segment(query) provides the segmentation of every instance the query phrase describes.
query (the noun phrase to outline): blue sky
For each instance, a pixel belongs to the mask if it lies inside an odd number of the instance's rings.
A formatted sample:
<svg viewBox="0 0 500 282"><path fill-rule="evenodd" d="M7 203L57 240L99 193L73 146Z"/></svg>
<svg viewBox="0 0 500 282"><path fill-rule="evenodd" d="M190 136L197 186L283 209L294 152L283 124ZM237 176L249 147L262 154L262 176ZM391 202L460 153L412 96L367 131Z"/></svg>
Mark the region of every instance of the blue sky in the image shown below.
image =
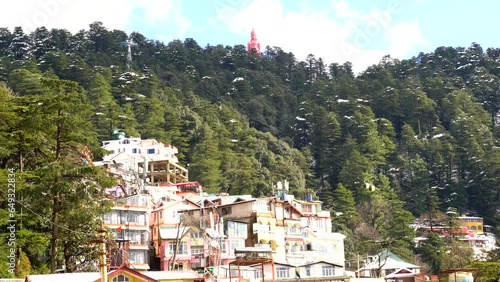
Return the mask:
<svg viewBox="0 0 500 282"><path fill-rule="evenodd" d="M89 0L19 0L3 2L0 14L0 26L7 27L21 26L28 32L38 26L65 28L73 32L87 28L91 22L102 21L109 29L120 29L127 32L138 31L148 38L168 42L174 39L194 38L201 46L221 44L226 45L246 44L254 27L262 46L277 46L296 55L297 59L304 60L309 53L330 63L353 62L355 72L363 71L367 66L378 63L385 54L400 59L411 58L421 52L431 52L440 46L467 47L473 42L479 43L485 50L490 47L500 47L500 38L497 34L497 28L500 24L500 1L430 0L236 0Z"/></svg>

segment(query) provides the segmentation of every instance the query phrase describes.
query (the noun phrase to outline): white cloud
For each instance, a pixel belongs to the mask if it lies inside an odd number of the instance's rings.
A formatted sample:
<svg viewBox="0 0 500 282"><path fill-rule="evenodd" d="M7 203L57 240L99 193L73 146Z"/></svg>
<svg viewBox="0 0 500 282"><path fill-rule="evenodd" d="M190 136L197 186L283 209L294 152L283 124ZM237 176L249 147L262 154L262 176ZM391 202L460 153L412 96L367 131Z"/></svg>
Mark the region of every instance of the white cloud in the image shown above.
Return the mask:
<svg viewBox="0 0 500 282"><path fill-rule="evenodd" d="M191 21L183 17L179 1L167 0L131 0L113 1L91 0L83 1L61 0L27 0L23 1L10 1L3 3L3 8L0 14L0 26L12 28L16 26L21 26L25 32L31 32L36 28L42 26L49 28L64 28L74 33L82 29L88 29L90 23L97 21L103 22L104 26L110 29L118 29L130 32L138 29L133 24L141 23L141 28L158 28L171 23L176 26L177 35L181 37L191 25Z"/></svg>
<svg viewBox="0 0 500 282"><path fill-rule="evenodd" d="M421 32L418 23L401 21L401 12L412 8L401 0L392 0L387 6L365 11L355 9L345 0L333 0L318 8L315 2L302 1L296 10L287 9L281 0L214 0L215 15L208 20L209 25L193 25L200 19L189 19L184 16L182 9L182 2L178 0L129 0L113 1L91 0L84 1L62 0L25 0L5 2L0 13L0 26L7 27L22 26L27 33L40 26L51 28L65 28L72 32L87 29L89 24L95 21L102 21L107 28L146 33L149 38L167 41L178 38L184 38L189 31L208 32L214 27L221 33L224 29L240 37L249 38L250 32L254 27L262 46L278 46L289 52L293 52L299 60L303 60L310 54L323 58L327 63L351 61L356 73L364 70L368 66L378 63L383 56L389 54L395 58L404 58L416 47L425 45L426 41Z"/></svg>
<svg viewBox="0 0 500 282"><path fill-rule="evenodd" d="M336 62L342 64L348 61L352 62L354 71L358 73L364 70L370 65L378 63L384 55L390 54L395 58L402 58L417 45L421 45L426 43L416 22L410 23L403 22L396 24L394 19L402 10L400 1L391 3L381 9L374 9L368 12L358 11L350 7L345 0L332 1L330 6L317 9L302 6L299 11L286 10L284 6L280 0L256 0L249 3L244 1L238 6L230 7L219 14L217 19L212 18L210 22L223 24L237 34L249 34L253 27L262 46L277 46L295 54L298 60L304 60L308 54L313 54L318 58L322 58L328 63ZM389 47L381 49L380 45Z"/></svg>
<svg viewBox="0 0 500 282"><path fill-rule="evenodd" d="M428 42L421 33L418 23L415 22L411 23L403 23L395 25L388 29L386 33L386 36L391 44L389 48L389 53L396 58L400 58L405 56L412 51L415 46L426 46Z"/></svg>

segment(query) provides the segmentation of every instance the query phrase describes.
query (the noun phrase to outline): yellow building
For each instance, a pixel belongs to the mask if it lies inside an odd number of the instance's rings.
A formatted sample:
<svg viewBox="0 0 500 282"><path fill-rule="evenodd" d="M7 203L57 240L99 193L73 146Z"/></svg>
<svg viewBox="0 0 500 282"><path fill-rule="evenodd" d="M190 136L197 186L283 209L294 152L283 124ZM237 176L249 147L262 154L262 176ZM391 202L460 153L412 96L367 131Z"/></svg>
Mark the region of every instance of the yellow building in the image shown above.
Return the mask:
<svg viewBox="0 0 500 282"><path fill-rule="evenodd" d="M461 221L461 226L465 227L476 234L483 234L484 232L483 219L482 217L477 217L463 216L457 218Z"/></svg>

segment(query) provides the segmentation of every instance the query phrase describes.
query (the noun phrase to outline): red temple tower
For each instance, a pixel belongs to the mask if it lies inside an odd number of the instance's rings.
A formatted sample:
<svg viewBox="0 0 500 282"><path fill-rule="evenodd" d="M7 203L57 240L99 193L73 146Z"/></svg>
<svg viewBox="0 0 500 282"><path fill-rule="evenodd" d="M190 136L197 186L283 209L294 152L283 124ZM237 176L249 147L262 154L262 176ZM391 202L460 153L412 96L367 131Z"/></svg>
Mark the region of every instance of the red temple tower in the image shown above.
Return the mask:
<svg viewBox="0 0 500 282"><path fill-rule="evenodd" d="M252 55L256 55L260 57L261 56L260 45L259 41L257 40L256 35L254 29L252 29L251 35L251 39L247 44L248 53Z"/></svg>

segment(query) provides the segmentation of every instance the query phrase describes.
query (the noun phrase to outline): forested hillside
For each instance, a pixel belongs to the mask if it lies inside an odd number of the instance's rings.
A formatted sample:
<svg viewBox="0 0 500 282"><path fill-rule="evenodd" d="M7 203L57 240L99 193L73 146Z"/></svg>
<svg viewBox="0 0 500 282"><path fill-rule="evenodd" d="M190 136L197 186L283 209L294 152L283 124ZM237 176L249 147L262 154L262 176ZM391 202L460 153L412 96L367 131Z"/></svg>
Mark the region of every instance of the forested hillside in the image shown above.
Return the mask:
<svg viewBox="0 0 500 282"><path fill-rule="evenodd" d="M96 230L98 214L110 207L99 200L104 188L114 184L99 169L82 164L80 153L86 145L97 159L101 156L100 141L110 139L114 129L121 129L129 136L157 139L178 147L180 164L189 169L190 180L200 182L209 193L251 194L256 197L270 195L275 182L289 180L291 192L300 198L311 191L331 210L335 229L346 235L347 259L388 248L411 261L414 254L435 271L448 262L424 250L413 250L414 231L409 225L417 218L438 222L460 214L483 216L486 224L498 227L500 222L500 152L499 148L500 72L500 48L484 50L475 42L469 47L440 47L430 54L421 53L409 60L396 60L388 56L356 77L349 63L328 65L311 54L304 62L278 47L267 47L261 57L248 55L244 45L228 46L217 45L199 46L194 39L168 42L153 41L136 32L129 35L119 30L110 30L97 21L75 35L65 30L40 28L28 35L20 28L0 28L0 153L2 193L0 214L2 230L8 243L8 222L14 197L17 235L15 250L19 274L49 271L50 258L58 258L51 268L63 266L70 272L84 254L89 261L92 245L82 248ZM16 196L6 195L10 174L15 174ZM127 39L134 41L129 62ZM2 243L0 253L9 253L9 246ZM2 264L0 273L9 274Z"/></svg>

